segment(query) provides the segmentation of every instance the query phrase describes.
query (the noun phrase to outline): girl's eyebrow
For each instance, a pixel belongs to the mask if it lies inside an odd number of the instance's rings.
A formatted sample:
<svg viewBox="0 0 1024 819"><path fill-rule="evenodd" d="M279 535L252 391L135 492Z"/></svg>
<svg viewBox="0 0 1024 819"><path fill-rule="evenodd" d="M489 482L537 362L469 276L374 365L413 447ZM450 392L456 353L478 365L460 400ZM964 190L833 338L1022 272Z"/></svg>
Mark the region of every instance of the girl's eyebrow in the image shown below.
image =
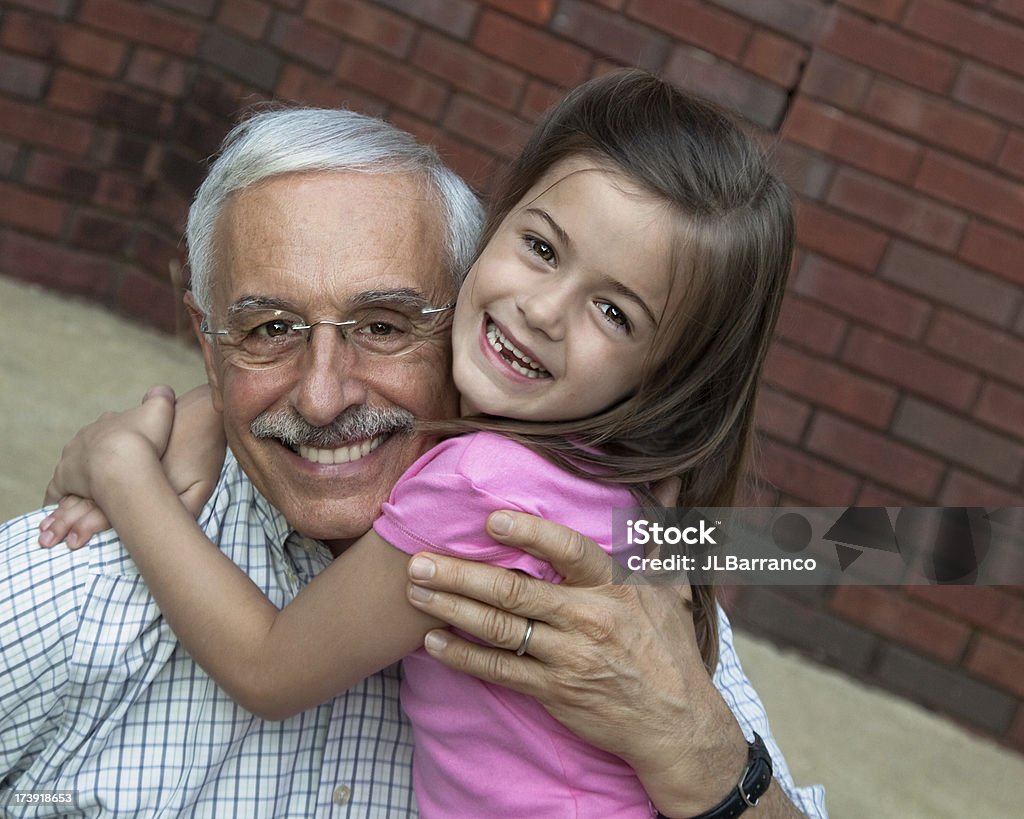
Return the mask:
<svg viewBox="0 0 1024 819"><path fill-rule="evenodd" d="M654 328L658 328L658 322L652 311L642 297L632 289L623 283L609 277L603 277L606 283L608 288L620 294L634 302L643 312L647 317L649 321Z"/></svg>
<svg viewBox="0 0 1024 819"><path fill-rule="evenodd" d="M540 208L530 207L525 210L525 213L539 217L547 223L556 236L559 241L563 244L571 247L572 242L568 234L554 219L548 212Z"/></svg>

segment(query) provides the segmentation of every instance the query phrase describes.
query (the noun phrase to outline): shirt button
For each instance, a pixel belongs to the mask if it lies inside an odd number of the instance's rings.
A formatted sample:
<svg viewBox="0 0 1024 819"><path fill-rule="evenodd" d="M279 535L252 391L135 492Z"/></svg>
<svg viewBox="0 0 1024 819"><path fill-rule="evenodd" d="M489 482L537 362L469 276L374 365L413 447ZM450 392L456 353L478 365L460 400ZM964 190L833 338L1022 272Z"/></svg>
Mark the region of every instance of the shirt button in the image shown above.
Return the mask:
<svg viewBox="0 0 1024 819"><path fill-rule="evenodd" d="M339 785L334 789L332 797L333 801L336 805L343 805L347 804L351 797L351 788L346 785Z"/></svg>

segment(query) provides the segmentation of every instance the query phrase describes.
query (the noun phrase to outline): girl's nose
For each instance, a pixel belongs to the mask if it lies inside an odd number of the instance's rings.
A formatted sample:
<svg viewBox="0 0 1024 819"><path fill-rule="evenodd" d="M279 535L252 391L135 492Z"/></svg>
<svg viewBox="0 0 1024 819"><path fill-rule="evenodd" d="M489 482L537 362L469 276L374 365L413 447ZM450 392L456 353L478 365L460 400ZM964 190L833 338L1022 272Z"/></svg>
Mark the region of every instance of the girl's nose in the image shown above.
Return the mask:
<svg viewBox="0 0 1024 819"><path fill-rule="evenodd" d="M561 341L564 337L564 329L567 318L568 301L567 294L563 288L552 287L541 290L522 294L515 301L529 328L543 333L553 341Z"/></svg>

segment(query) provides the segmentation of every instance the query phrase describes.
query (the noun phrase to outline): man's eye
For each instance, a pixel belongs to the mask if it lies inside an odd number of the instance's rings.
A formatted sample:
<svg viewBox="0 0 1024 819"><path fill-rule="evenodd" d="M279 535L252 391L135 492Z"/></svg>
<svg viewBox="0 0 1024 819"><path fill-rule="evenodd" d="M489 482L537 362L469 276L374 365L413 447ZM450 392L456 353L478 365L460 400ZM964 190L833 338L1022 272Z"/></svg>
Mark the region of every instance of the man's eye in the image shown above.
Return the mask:
<svg viewBox="0 0 1024 819"><path fill-rule="evenodd" d="M275 338L285 336L292 330L292 324L287 321L278 319L266 322L256 327L253 333L258 336L270 338Z"/></svg>
<svg viewBox="0 0 1024 819"><path fill-rule="evenodd" d="M526 242L529 250L543 260L550 263L555 261L555 254L553 249L548 243L541 239L527 235Z"/></svg>
<svg viewBox="0 0 1024 819"><path fill-rule="evenodd" d="M607 320L611 323L617 326L625 329L629 329L630 323L628 318L623 311L611 303L603 302L598 302L597 306Z"/></svg>
<svg viewBox="0 0 1024 819"><path fill-rule="evenodd" d="M372 322L362 328L362 332L368 335L375 336L388 336L398 332L398 329L392 324L385 322Z"/></svg>

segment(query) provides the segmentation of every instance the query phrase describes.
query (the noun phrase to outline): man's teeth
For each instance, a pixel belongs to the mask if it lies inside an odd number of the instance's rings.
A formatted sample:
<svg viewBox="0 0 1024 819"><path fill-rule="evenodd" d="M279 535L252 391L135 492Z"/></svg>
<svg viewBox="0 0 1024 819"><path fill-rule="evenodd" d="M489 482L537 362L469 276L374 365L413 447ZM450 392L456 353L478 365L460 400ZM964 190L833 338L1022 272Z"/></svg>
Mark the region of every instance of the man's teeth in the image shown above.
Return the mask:
<svg viewBox="0 0 1024 819"><path fill-rule="evenodd" d="M493 322L488 322L487 335L489 341L494 350L500 354L505 351L511 354L515 359L503 356L515 372L530 378L550 377L550 373L539 365L533 362L531 358L520 350L511 342L507 338Z"/></svg>
<svg viewBox="0 0 1024 819"><path fill-rule="evenodd" d="M337 464L353 462L365 457L379 446L385 440L386 436L380 436L360 443L333 449L319 449L303 445L298 445L298 454L303 458L312 462L322 464Z"/></svg>

